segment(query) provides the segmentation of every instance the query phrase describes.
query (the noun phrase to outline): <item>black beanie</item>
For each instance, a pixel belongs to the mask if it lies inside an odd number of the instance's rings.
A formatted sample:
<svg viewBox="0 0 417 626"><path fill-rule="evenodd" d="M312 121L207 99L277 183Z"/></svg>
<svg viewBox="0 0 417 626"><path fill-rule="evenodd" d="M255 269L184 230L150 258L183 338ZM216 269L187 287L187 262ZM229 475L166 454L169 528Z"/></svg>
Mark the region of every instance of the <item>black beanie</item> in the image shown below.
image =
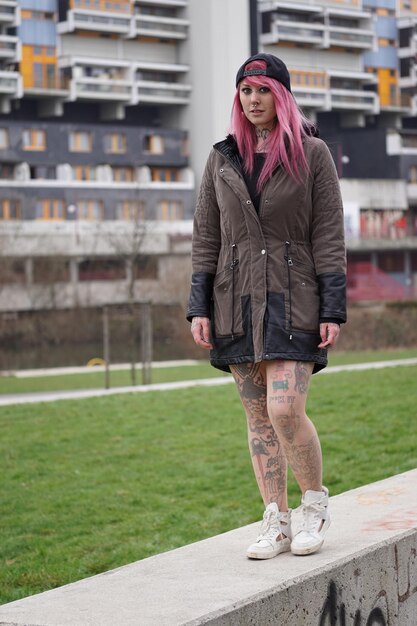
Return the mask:
<svg viewBox="0 0 417 626"><path fill-rule="evenodd" d="M254 76L265 75L278 81L285 86L288 91L291 92L290 77L287 67L281 59L271 54L259 53L247 59L239 69L236 76L236 86L247 76ZM245 67L254 60L260 60L266 63L266 69L255 69L245 70Z"/></svg>

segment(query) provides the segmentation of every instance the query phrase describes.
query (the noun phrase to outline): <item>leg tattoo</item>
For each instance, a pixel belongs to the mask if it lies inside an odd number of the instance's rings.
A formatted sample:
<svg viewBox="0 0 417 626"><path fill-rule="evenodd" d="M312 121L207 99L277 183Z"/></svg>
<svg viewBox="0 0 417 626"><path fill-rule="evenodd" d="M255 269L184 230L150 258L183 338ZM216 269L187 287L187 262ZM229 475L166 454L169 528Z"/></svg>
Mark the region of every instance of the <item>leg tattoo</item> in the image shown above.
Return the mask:
<svg viewBox="0 0 417 626"><path fill-rule="evenodd" d="M305 413L305 405L309 382L313 367L312 363L297 361L286 361L284 362L272 362L267 365L268 389L268 413L289 464L303 493L308 489L320 490L322 477L322 460L320 444L315 427ZM277 387L276 381L282 379L284 371L286 380L289 382L288 391Z"/></svg>
<svg viewBox="0 0 417 626"><path fill-rule="evenodd" d="M252 462L257 482L265 504L276 501L281 511L287 509L286 485L287 475L287 464L284 452L268 416L266 405L266 387L262 364L250 364L237 365L231 367L247 417L248 429L248 439Z"/></svg>

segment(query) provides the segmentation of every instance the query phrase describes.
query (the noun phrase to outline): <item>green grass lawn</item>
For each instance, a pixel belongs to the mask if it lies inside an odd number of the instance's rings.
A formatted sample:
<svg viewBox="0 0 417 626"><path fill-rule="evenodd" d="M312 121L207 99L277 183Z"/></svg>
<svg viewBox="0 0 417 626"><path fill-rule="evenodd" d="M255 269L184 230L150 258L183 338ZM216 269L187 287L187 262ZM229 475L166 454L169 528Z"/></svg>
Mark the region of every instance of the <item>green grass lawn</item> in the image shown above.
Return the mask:
<svg viewBox="0 0 417 626"><path fill-rule="evenodd" d="M0 376L0 394L13 394L31 392L104 388L104 373L93 369L85 373L23 378L19 378L12 376ZM152 382L156 383L222 376L226 375L222 371L215 369L207 362L203 361L197 365L191 365L163 368L154 368L152 372ZM394 359L417 357L417 348L405 350L350 352L330 352L329 359L329 365L336 365ZM111 372L111 387L131 386L130 371L118 370L116 364ZM137 369L137 382L141 385L141 370Z"/></svg>
<svg viewBox="0 0 417 626"><path fill-rule="evenodd" d="M262 516L263 507L256 486L247 449L244 418L234 385L190 389L6 407L0 408L2 475L0 529L0 599L2 603L88 576L258 520ZM417 466L417 431L415 427L417 409L416 366L356 372L347 372L313 378L309 399L309 413L319 429L324 455L325 482L332 495L413 468ZM292 477L289 486L291 507L299 504L298 489Z"/></svg>

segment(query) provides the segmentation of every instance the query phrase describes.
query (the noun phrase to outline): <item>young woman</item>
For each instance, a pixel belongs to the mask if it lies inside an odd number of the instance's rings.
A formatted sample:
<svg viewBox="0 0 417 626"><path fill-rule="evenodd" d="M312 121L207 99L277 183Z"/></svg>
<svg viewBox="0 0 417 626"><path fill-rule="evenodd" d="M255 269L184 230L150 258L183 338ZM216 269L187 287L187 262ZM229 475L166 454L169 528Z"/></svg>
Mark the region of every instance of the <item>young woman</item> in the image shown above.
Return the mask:
<svg viewBox="0 0 417 626"><path fill-rule="evenodd" d="M192 255L193 275L187 315L195 342L210 351L211 365L233 373L247 418L249 446L257 482L266 508L259 537L246 551L249 558L267 559L289 550L298 555L314 553L322 546L329 523L328 491L322 484L322 454L316 429L305 411L310 376L327 365L327 348L335 344L341 323L345 322L345 256L342 201L335 166L326 144L315 136L315 129L301 113L292 95L288 70L281 60L270 54L258 54L248 59L238 71L231 121L231 134L213 147L208 159L195 212ZM291 530L291 515L287 500L287 464L291 468L302 493L302 526L294 536Z"/></svg>

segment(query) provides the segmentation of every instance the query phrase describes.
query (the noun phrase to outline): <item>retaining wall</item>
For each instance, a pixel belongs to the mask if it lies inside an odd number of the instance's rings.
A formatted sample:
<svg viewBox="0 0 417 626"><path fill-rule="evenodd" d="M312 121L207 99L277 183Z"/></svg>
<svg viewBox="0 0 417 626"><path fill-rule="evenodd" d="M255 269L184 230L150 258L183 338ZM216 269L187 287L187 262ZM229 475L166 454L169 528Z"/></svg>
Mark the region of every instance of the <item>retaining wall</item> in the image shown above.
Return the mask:
<svg viewBox="0 0 417 626"><path fill-rule="evenodd" d="M247 560L244 549L256 538L258 524L253 524L50 591L0 606L0 626L195 626L206 624L213 626L288 626L417 626L417 469L330 498L332 523L321 551L307 557L296 557L288 553L267 561Z"/></svg>

